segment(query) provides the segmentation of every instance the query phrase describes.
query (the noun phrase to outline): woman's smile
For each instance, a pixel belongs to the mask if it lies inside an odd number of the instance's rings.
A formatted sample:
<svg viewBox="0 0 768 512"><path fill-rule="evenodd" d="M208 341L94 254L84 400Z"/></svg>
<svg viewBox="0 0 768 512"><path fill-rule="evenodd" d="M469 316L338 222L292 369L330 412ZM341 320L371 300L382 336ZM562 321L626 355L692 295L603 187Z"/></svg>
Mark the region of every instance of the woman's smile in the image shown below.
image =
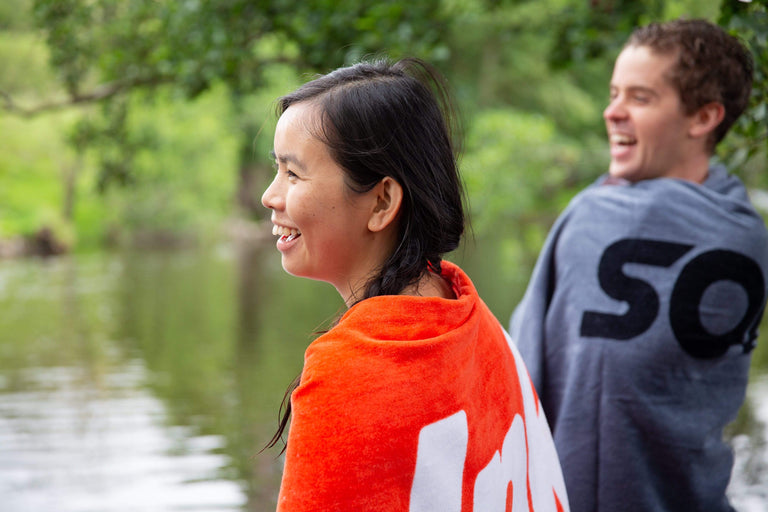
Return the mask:
<svg viewBox="0 0 768 512"><path fill-rule="evenodd" d="M276 224L274 224L272 230L272 234L279 237L278 240L278 244L282 243L284 244L292 241L301 236L301 232L295 228L290 228ZM279 244L277 248L280 248Z"/></svg>

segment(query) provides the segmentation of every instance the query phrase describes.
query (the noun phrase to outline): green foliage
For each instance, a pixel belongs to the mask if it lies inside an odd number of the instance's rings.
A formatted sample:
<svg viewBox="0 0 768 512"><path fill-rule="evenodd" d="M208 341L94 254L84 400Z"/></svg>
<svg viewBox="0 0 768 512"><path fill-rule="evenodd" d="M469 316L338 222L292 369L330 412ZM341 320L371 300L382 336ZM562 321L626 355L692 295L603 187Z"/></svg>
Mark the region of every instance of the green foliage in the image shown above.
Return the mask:
<svg viewBox="0 0 768 512"><path fill-rule="evenodd" d="M660 18L664 9L665 0L655 0L643 2L632 0L594 0L590 2L574 2L562 11L555 28L556 35L551 48L550 58L553 65L560 67L594 58L599 58L607 54L616 54L630 32L635 27Z"/></svg>
<svg viewBox="0 0 768 512"><path fill-rule="evenodd" d="M89 70L89 63L96 55L99 41L87 37L93 29L101 27L89 16L92 6L81 5L75 0L62 0L54 2L35 2L35 8L34 12L37 23L44 26L51 26L47 40L51 53L51 62L53 66L60 74L66 89L71 95L78 95L81 84Z"/></svg>
<svg viewBox="0 0 768 512"><path fill-rule="evenodd" d="M720 6L718 0L676 0L674 1L667 1L665 6L664 19L673 19L682 17L695 18L701 18L713 20L717 17L720 10Z"/></svg>
<svg viewBox="0 0 768 512"><path fill-rule="evenodd" d="M45 97L50 93L51 84L55 82L55 77L47 65L48 49L40 38L30 32L0 32L0 91L19 96L25 100L30 100Z"/></svg>
<svg viewBox="0 0 768 512"><path fill-rule="evenodd" d="M395 0L375 1L345 0L315 0L280 3L274 20L276 29L285 31L288 39L297 43L304 66L324 71L359 60L362 56L384 52L395 59L406 54L420 56L434 62L440 61L445 54L443 38L449 21L441 16L441 2L437 0L427 0L407 3Z"/></svg>
<svg viewBox="0 0 768 512"><path fill-rule="evenodd" d="M605 162L601 162L596 141L586 145L559 135L551 119L515 110L495 109L476 113L467 135L466 154L460 163L471 201L473 226L478 235L511 233L519 234L526 224L532 223L547 228L576 188L601 173Z"/></svg>
<svg viewBox="0 0 768 512"><path fill-rule="evenodd" d="M0 133L2 133L3 157L0 162L0 237L18 234L32 234L43 225L60 224L60 213L59 209L61 190L60 182L61 166L72 159L71 152L64 143L58 131L69 123L65 118L25 120L12 117L2 117L0 121Z"/></svg>
<svg viewBox="0 0 768 512"><path fill-rule="evenodd" d="M591 62L577 70L552 70L548 63L552 33L552 20L557 18L567 2L560 0L504 2L487 5L477 2L456 3L450 7L450 14L453 18L448 44L451 49L450 65L444 70L457 91L460 101L471 120L474 110L494 107L511 108L543 115L554 120L558 131L578 137L585 133L597 133L602 131L601 111L604 87L610 72L605 64L595 65ZM595 83L601 87L595 95Z"/></svg>
<svg viewBox="0 0 768 512"><path fill-rule="evenodd" d="M222 220L230 213L236 174L238 133L231 128L232 115L225 91L219 88L189 103L168 97L149 100L137 96L131 100L130 114L125 123L127 138L144 140L142 144L135 144L131 160L134 169L130 186L111 189L103 195L94 194L100 179L95 158L82 158L65 140L66 133L77 133L83 125L76 112L36 118L30 120L7 116L0 118L0 133L3 137L4 157L0 162L0 238L20 234L30 235L43 226L54 228L58 236L82 248L100 246L107 237L120 233L164 231L169 232L192 232L199 235L203 229L218 229ZM76 189L77 203L71 225L67 223L62 214L63 175L69 168L76 168L78 175Z"/></svg>
<svg viewBox="0 0 768 512"><path fill-rule="evenodd" d="M394 52L416 51L427 57L435 57L427 52L438 44L441 34L437 0L424 1L408 6L396 1L374 2L313 0L303 1L255 2L251 0L133 0L129 2L115 2L111 0L34 0L35 19L47 35L54 65L60 72L71 93L79 95L89 74L95 74L98 79L119 82L127 86L155 86L161 83L173 83L192 98L221 80L236 91L252 91L262 83L261 71L264 64L288 59L298 67L308 69L324 69L335 67L367 53L387 50ZM273 43L271 54L265 55L259 46L265 37Z"/></svg>
<svg viewBox="0 0 768 512"><path fill-rule="evenodd" d="M755 61L753 87L749 108L736 123L719 149L719 154L729 167L739 170L751 186L768 187L768 179L765 175L766 163L768 159L768 85L768 0L757 0L750 3L724 1L722 11L718 22L742 39L752 52Z"/></svg>
<svg viewBox="0 0 768 512"><path fill-rule="evenodd" d="M225 90L218 88L198 97L193 103L164 98L145 99L140 97L131 98L130 115L124 125L127 138L141 141L134 144L131 162L130 186L110 191L105 198L113 207L109 217L114 227L121 226L130 230L182 232L205 226L225 217L230 210L236 176L232 171L237 165L237 134L229 128L230 113Z"/></svg>
<svg viewBox="0 0 768 512"><path fill-rule="evenodd" d="M8 30L15 31L28 30L32 25L32 17L28 8L29 0L5 0L0 3L0 31Z"/></svg>

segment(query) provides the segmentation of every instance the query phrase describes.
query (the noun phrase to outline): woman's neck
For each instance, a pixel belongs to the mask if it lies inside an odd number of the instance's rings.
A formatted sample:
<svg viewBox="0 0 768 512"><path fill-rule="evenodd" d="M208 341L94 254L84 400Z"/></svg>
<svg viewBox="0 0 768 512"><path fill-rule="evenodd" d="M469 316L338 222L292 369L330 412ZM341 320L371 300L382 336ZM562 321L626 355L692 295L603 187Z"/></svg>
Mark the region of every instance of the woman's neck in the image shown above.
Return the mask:
<svg viewBox="0 0 768 512"><path fill-rule="evenodd" d="M456 299L456 296L450 283L440 275L428 270L422 276L418 282L405 288L400 294L405 295L431 297L437 297L447 299Z"/></svg>

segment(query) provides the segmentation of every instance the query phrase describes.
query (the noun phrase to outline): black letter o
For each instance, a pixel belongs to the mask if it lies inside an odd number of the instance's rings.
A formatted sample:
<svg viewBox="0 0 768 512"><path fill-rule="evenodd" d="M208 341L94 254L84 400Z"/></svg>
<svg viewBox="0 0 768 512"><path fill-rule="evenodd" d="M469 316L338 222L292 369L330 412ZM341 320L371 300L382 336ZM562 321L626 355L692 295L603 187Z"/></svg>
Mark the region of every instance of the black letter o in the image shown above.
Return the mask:
<svg viewBox="0 0 768 512"><path fill-rule="evenodd" d="M751 259L741 254L726 250L713 250L701 254L685 265L674 287L670 301L669 315L671 327L681 347L693 357L707 359L721 356L727 351L730 345L743 343L748 344L750 340L746 339L749 331L753 331L759 319L764 297L764 280L760 267ZM733 281L743 287L747 294L748 303L747 310L739 323L728 332L718 335L708 332L701 323L699 308L702 297L707 288L714 283L723 280Z"/></svg>

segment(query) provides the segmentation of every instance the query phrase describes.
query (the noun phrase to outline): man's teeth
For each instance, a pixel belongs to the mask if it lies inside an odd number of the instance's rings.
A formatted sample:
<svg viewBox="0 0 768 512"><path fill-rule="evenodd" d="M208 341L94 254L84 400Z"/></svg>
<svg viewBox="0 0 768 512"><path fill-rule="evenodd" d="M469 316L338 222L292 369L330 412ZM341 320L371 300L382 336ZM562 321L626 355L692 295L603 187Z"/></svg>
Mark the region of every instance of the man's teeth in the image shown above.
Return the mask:
<svg viewBox="0 0 768 512"><path fill-rule="evenodd" d="M296 238L301 234L299 230L294 228L288 228L283 226L273 225L272 232L273 235L279 236L286 241L290 241Z"/></svg>
<svg viewBox="0 0 768 512"><path fill-rule="evenodd" d="M632 144L636 142L636 139L628 135L620 134L612 134L610 137L610 142L614 144L622 144L620 145Z"/></svg>

